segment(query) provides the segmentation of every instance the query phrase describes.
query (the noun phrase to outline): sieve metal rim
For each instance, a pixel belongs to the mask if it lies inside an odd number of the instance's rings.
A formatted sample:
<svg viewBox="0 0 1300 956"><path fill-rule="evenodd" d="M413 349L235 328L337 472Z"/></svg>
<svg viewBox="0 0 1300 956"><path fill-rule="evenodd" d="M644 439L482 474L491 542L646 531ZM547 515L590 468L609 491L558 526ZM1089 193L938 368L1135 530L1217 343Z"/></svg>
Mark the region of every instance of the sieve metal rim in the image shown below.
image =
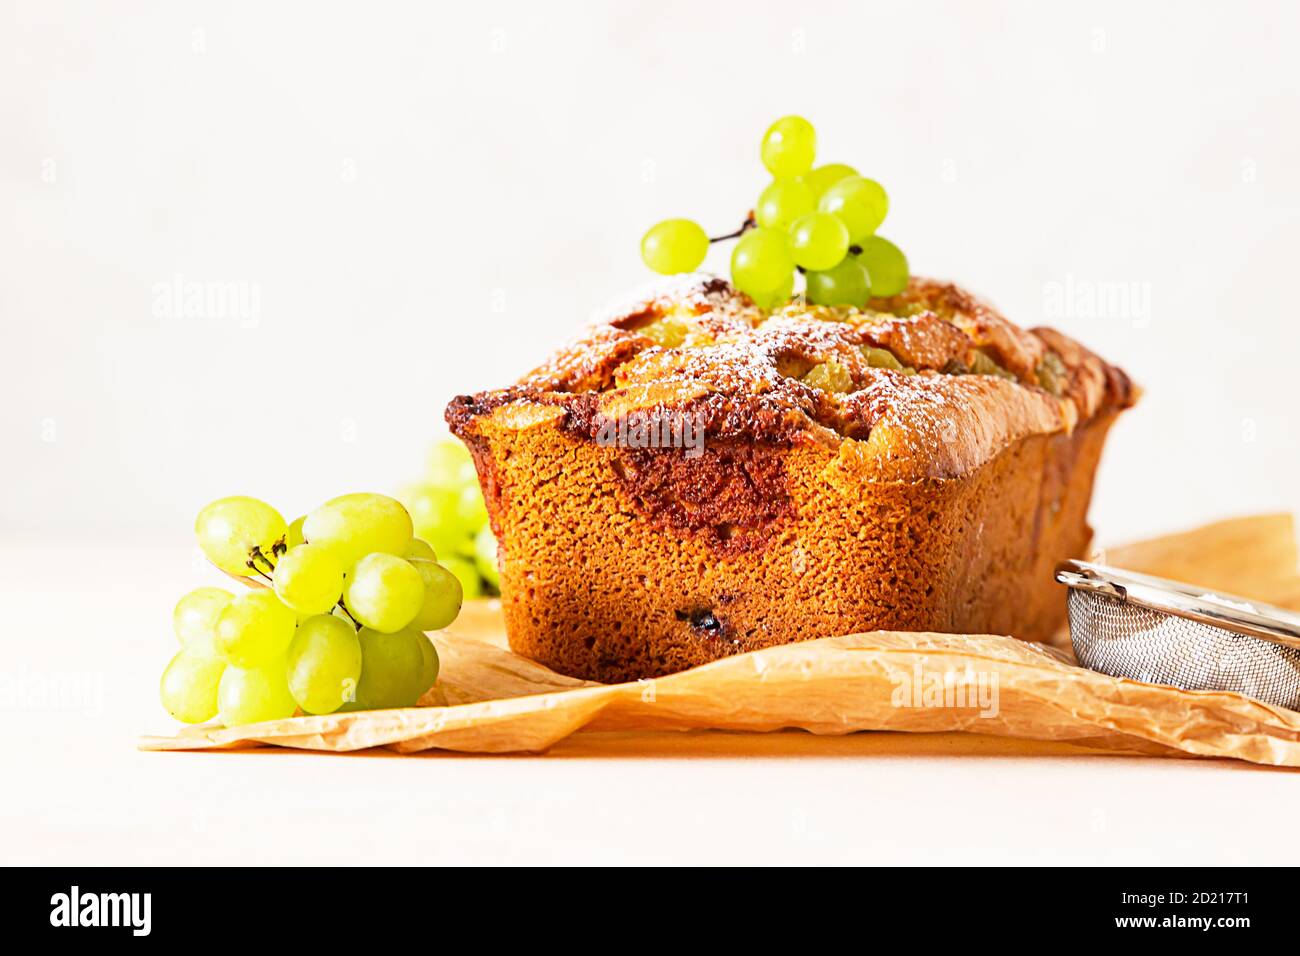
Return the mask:
<svg viewBox="0 0 1300 956"><path fill-rule="evenodd" d="M1077 560L1068 560L1058 564L1055 571L1055 580L1071 588L1095 593L1117 600L1300 650L1300 614L1250 599L1170 580Z"/></svg>

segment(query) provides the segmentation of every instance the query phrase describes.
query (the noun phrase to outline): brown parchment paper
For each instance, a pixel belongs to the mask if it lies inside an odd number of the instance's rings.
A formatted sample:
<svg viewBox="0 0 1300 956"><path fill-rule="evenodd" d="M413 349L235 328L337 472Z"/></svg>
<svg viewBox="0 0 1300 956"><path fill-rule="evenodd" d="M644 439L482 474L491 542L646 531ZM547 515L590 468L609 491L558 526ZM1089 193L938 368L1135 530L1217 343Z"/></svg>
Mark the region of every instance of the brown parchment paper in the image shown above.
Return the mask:
<svg viewBox="0 0 1300 956"><path fill-rule="evenodd" d="M1300 766L1300 714L1225 692L1193 692L1107 677L1074 665L1067 645L1047 647L1000 636L881 632L827 638L749 653L653 681L606 686L568 678L508 651L497 602L469 602L454 626L433 636L443 665L438 682L417 708L301 717L227 729L211 725L186 728L174 737L141 737L141 750L192 750L266 745L322 751L351 751L382 746L401 754L434 749L482 753L541 752L579 731L638 731L643 742L649 733L686 730L771 731L793 727L824 736L864 731L955 732L1064 743L1127 753L1224 757L1277 766ZM1295 534L1291 515L1267 515L1235 519L1101 553L1108 563L1294 608L1300 606Z"/></svg>

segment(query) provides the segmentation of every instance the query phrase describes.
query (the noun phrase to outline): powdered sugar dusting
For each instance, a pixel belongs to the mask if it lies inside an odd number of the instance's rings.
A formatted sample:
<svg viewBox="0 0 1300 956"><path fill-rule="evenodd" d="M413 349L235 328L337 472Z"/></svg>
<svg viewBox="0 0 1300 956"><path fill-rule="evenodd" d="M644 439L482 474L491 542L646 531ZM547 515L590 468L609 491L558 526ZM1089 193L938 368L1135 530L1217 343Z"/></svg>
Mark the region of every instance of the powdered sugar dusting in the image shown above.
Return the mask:
<svg viewBox="0 0 1300 956"><path fill-rule="evenodd" d="M760 401L766 415L782 408L843 436L863 439L879 424L905 425L910 444L931 449L958 441L956 430L1000 430L970 415L976 409L1018 408L1027 418L1071 421L1059 408L1061 401L1039 388L1036 370L1049 346L1039 335L1014 326L988 305L953 285L916 277L901 295L872 301L866 309L816 307L797 300L769 315L724 280L701 273L662 281L609 308L589 330L519 382L523 386L551 393L602 393L624 389L670 401L675 394L694 401L703 391L726 399L729 409ZM1050 341L1069 372L1066 397L1085 418L1106 401L1121 406L1129 400L1127 378L1066 338L1054 332ZM837 367L834 378L810 376L809 381L835 381L837 392L805 384L810 369L830 363ZM877 367L872 354L890 353L905 370ZM678 334L669 339L649 334L667 321ZM1001 374L969 374L972 368L988 367ZM656 342L683 342L669 348Z"/></svg>

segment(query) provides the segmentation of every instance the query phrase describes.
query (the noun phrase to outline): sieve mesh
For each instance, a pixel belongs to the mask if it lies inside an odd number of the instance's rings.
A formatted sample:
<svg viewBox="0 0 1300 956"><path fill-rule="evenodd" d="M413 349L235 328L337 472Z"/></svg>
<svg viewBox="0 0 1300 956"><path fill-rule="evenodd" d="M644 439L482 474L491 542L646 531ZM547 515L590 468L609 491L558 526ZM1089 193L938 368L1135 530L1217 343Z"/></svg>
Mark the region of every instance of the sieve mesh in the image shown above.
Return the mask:
<svg viewBox="0 0 1300 956"><path fill-rule="evenodd" d="M1238 692L1268 703L1292 709L1300 709L1300 650L1148 608L1095 592L1072 588L1067 592L1071 638L1077 659L1082 665L1109 675L1193 690L1220 690Z"/></svg>

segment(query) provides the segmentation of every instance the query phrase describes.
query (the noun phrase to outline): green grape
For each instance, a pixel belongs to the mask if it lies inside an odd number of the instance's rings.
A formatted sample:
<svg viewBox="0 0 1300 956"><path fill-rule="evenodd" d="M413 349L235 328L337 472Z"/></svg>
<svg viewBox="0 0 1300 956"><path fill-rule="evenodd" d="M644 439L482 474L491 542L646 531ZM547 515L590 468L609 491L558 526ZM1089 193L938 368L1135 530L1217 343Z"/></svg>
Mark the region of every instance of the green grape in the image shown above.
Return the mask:
<svg viewBox="0 0 1300 956"><path fill-rule="evenodd" d="M819 201L819 211L838 217L848 229L850 244L858 244L873 233L883 221L888 211L888 198L883 188L876 181L860 176L853 176L839 180L822 195Z"/></svg>
<svg viewBox="0 0 1300 956"><path fill-rule="evenodd" d="M422 660L419 683L421 695L431 687L436 681L440 667L439 658L431 640L424 634L420 632L418 642L421 650Z"/></svg>
<svg viewBox="0 0 1300 956"><path fill-rule="evenodd" d="M362 653L356 630L351 624L329 614L311 616L300 625L289 647L287 655L287 682L291 694L302 710L312 714L329 714L355 698L362 667Z"/></svg>
<svg viewBox="0 0 1300 956"><path fill-rule="evenodd" d="M454 438L444 438L435 443L431 450L428 462L427 479L434 484L445 487L460 487L464 485L477 482L477 475L472 457L463 443Z"/></svg>
<svg viewBox="0 0 1300 956"><path fill-rule="evenodd" d="M807 299L814 304L829 306L846 305L862 308L871 294L870 281L867 269L853 256L846 256L843 260L828 270L808 272L806 276Z"/></svg>
<svg viewBox="0 0 1300 956"><path fill-rule="evenodd" d="M760 195L755 210L755 219L759 226L785 231L798 218L816 209L816 198L810 188L802 181L795 179L780 179L772 182Z"/></svg>
<svg viewBox="0 0 1300 956"><path fill-rule="evenodd" d="M488 515L484 498L477 481L472 484L465 486L461 489L457 497L456 514L458 526L464 529L467 536L472 536L488 523Z"/></svg>
<svg viewBox="0 0 1300 956"><path fill-rule="evenodd" d="M271 660L281 658L292 639L297 620L293 611L282 603L272 590L257 590L235 597L218 616L215 634L215 649L227 662L238 667L254 667Z"/></svg>
<svg viewBox="0 0 1300 956"><path fill-rule="evenodd" d="M392 633L384 633L364 627L357 635L362 655L361 677L357 685L356 700L343 705L342 710L364 710L414 706L425 688L420 686L427 669L419 638L423 636L416 630L405 629Z"/></svg>
<svg viewBox="0 0 1300 956"><path fill-rule="evenodd" d="M474 553L476 566L482 577L496 589L500 590L500 582L498 562L498 543L490 527L486 526L476 535Z"/></svg>
<svg viewBox="0 0 1300 956"><path fill-rule="evenodd" d="M794 285L794 277L793 272L782 287L769 293L750 293L750 296L758 307L766 311L770 311L790 301L792 297Z"/></svg>
<svg viewBox="0 0 1300 956"><path fill-rule="evenodd" d="M871 295L875 297L893 296L901 292L907 287L909 276L909 267L907 259L900 249L890 241L879 236L871 236L859 244L861 249L856 258L864 265L870 277Z"/></svg>
<svg viewBox="0 0 1300 956"><path fill-rule="evenodd" d="M415 537L402 556L408 559L416 558L431 561L436 561L437 559L435 550L427 542L420 538Z"/></svg>
<svg viewBox="0 0 1300 956"><path fill-rule="evenodd" d="M200 587L183 596L174 607L173 616L174 630L182 646L200 648L210 656L215 654L214 638L217 619L226 606L235 596L229 591L214 587Z"/></svg>
<svg viewBox="0 0 1300 956"><path fill-rule="evenodd" d="M644 263L655 272L667 275L694 271L704 262L709 246L709 239L702 227L689 219L669 219L657 223L646 232L641 242L641 252Z"/></svg>
<svg viewBox="0 0 1300 956"><path fill-rule="evenodd" d="M220 679L217 696L218 712L223 724L230 727L292 717L298 706L288 688L285 658L280 656L256 667L246 668L231 666L226 668Z"/></svg>
<svg viewBox="0 0 1300 956"><path fill-rule="evenodd" d="M291 550L281 557L273 575L275 592L282 602L300 615L313 615L325 613L338 602L343 588L343 572L333 550L323 545L307 543Z"/></svg>
<svg viewBox="0 0 1300 956"><path fill-rule="evenodd" d="M826 270L842 261L847 253L849 242L848 230L837 217L821 212L815 212L804 216L793 223L790 229L790 248L795 264L807 270Z"/></svg>
<svg viewBox="0 0 1300 956"><path fill-rule="evenodd" d="M761 149L762 163L776 179L801 176L810 170L815 156L815 132L813 126L801 116L786 116L773 123L764 136Z"/></svg>
<svg viewBox="0 0 1300 956"><path fill-rule="evenodd" d="M417 559L410 562L420 574L424 590L423 604L409 626L421 631L440 630L450 625L458 615L463 600L463 589L459 580L452 572L435 562Z"/></svg>
<svg viewBox="0 0 1300 956"><path fill-rule="evenodd" d="M385 553L375 553L366 556L356 563L344 586L344 603L349 613L365 627L388 633L403 629L413 620L422 607L425 599L423 579L418 571L407 560Z"/></svg>
<svg viewBox="0 0 1300 956"><path fill-rule="evenodd" d="M401 556L412 539L412 518L400 502L387 496L370 493L355 493L335 498L308 514L302 530L307 541L328 546L334 552L345 575L356 562L368 554L379 552Z"/></svg>
<svg viewBox="0 0 1300 956"><path fill-rule="evenodd" d="M777 230L760 227L746 232L738 241L733 252L731 263L732 280L736 287L758 301L760 297L769 296L793 282L794 261L791 256L786 234Z"/></svg>
<svg viewBox="0 0 1300 956"><path fill-rule="evenodd" d="M833 185L844 178L859 175L854 168L844 164L833 163L814 168L801 178L810 189L816 201Z"/></svg>
<svg viewBox="0 0 1300 956"><path fill-rule="evenodd" d="M404 488L402 497L410 511L416 534L429 543L438 555L459 553L467 547L470 531L462 524L463 508L460 493L457 489L422 483Z"/></svg>
<svg viewBox="0 0 1300 956"><path fill-rule="evenodd" d="M193 647L185 647L176 653L164 671L160 683L160 695L163 706L174 718L186 723L199 723L209 720L217 714L218 685L226 666L225 661Z"/></svg>
<svg viewBox="0 0 1300 956"><path fill-rule="evenodd" d="M482 581L476 567L471 561L458 557L443 557L438 563L444 568L452 573L460 582L464 599L472 599L482 596Z"/></svg>
<svg viewBox="0 0 1300 956"><path fill-rule="evenodd" d="M223 570L238 575L251 575L255 571L248 566L251 551L256 548L269 558L275 543L284 538L288 527L281 515L269 505L257 499L244 496L232 496L213 501L203 508L196 518L195 529L199 545L208 560ZM268 561L263 569L270 566Z"/></svg>
<svg viewBox="0 0 1300 956"><path fill-rule="evenodd" d="M304 543L303 532L303 526L307 517L305 515L297 518L289 524L286 534L285 542L287 548L292 549Z"/></svg>

